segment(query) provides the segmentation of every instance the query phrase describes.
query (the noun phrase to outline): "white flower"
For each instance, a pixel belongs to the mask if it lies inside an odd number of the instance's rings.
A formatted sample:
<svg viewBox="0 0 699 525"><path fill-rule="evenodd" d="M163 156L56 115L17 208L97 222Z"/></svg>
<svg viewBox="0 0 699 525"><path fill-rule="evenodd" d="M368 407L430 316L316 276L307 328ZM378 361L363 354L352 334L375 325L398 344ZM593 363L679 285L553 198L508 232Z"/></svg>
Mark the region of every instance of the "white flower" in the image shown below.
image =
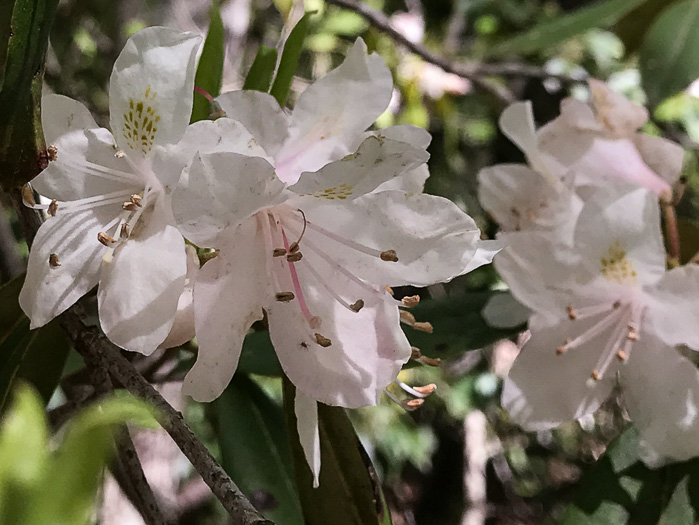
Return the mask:
<svg viewBox="0 0 699 525"><path fill-rule="evenodd" d="M200 352L196 363L185 379L183 390L199 401L214 400L225 387L236 369L244 337L252 323L267 314L271 338L287 377L297 386L297 410L301 440L311 466L318 466L316 400L333 405L352 407L375 404L412 352L400 325L399 303L386 291L385 285L424 285L445 281L489 261L500 246L480 243L476 223L449 200L422 194L429 133L411 126L398 126L375 134L364 132L389 103L392 86L389 71L377 55L367 55L365 45L359 40L343 64L303 92L289 119L270 96L255 92L228 93L218 99L228 115L240 120L250 131L228 152L198 155L184 173L173 200L178 223L186 236L198 244L217 247L220 255L203 265L194 287L195 322ZM249 144L259 144L265 152L258 156L248 151Z"/></svg>
<svg viewBox="0 0 699 525"><path fill-rule="evenodd" d="M39 229L30 255L26 281L20 295L20 304L31 320L32 327L42 326L69 307L99 282L98 300L101 325L108 337L120 347L148 354L157 348L170 331L185 280L186 260L183 237L174 225L169 194L188 159L177 152L183 147L177 144L184 135L190 118L196 58L201 38L195 35L155 26L139 32L130 38L114 65L110 83L110 123L113 134L97 125L87 109L80 103L62 96L45 96L42 120L47 143L55 147L56 159L31 183L35 190L53 201L46 207L51 216Z"/></svg>
<svg viewBox="0 0 699 525"><path fill-rule="evenodd" d="M670 460L684 460L699 453L699 377L695 365L674 348L681 344L699 350L699 267L693 266L666 271L657 199L653 194L642 188L621 192L612 187L593 194L580 213L575 231L573 252L565 243L557 242L551 233L535 232L513 236L508 250L497 257L496 266L518 299L537 313L530 321L531 337L522 350L504 386L503 403L514 420L528 429L543 429L594 412L607 397L619 379L630 415L639 429L647 447L645 461L652 466Z"/></svg>

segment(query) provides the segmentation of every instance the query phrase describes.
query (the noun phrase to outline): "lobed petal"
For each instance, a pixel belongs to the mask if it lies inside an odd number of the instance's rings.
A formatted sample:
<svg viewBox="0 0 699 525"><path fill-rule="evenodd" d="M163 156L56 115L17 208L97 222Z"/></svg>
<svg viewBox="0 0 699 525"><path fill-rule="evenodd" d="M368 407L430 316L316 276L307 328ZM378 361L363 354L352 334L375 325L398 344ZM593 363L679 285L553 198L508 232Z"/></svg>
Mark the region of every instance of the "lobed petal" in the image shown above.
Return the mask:
<svg viewBox="0 0 699 525"><path fill-rule="evenodd" d="M304 455L313 475L313 488L319 487L319 479L321 464L321 454L319 430L317 404L316 400L307 396L297 389L295 395L294 405L299 439Z"/></svg>

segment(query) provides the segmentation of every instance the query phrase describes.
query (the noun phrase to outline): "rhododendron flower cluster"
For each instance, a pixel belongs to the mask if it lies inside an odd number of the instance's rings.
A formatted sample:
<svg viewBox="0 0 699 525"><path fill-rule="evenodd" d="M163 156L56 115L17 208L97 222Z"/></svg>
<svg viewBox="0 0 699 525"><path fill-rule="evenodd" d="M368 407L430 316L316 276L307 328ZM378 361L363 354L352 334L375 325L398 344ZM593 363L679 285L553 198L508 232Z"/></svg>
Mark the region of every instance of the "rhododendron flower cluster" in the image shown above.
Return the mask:
<svg viewBox="0 0 699 525"><path fill-rule="evenodd" d="M46 324L97 285L100 324L109 338L122 348L147 354L164 344L178 344L190 337L192 318L199 348L197 361L185 379L184 390L197 400L209 401L221 394L235 372L244 338L252 323L265 317L282 367L297 389L296 408L302 445L317 480L319 459L316 401L350 407L374 404L411 355L411 346L400 327L401 309L411 304L394 299L386 287L398 285L422 286L447 281L491 260L500 243L483 243L474 221L449 200L421 193L427 174L429 133L411 126L366 131L390 103L392 76L380 57L368 54L363 41L357 40L343 64L304 91L289 114L268 94L242 91L223 94L217 100L226 117L189 124L200 37L156 26L134 34L115 63L110 86L110 131L98 127L84 105L58 95L44 98L43 125L55 160L31 184L49 204L32 204L50 215L36 236L20 301L34 328ZM201 268L185 241L217 251Z"/></svg>
<svg viewBox="0 0 699 525"><path fill-rule="evenodd" d="M699 350L699 268L695 265L666 269L666 256L660 224L660 203L667 205L672 199L673 187L681 171L682 149L674 143L636 132L647 119L647 113L598 81L591 80L591 104L571 99L562 103L562 115L536 132L529 104L519 102L504 111L500 127L524 152L530 165L504 165L487 168L479 174L481 203L500 225L507 247L495 257L494 264L516 299L532 310L529 322L530 338L524 345L503 387L502 402L513 420L529 430L541 430L593 413L618 385L629 415L641 433L644 461L651 466L692 457L699 453L699 371L680 349Z"/></svg>

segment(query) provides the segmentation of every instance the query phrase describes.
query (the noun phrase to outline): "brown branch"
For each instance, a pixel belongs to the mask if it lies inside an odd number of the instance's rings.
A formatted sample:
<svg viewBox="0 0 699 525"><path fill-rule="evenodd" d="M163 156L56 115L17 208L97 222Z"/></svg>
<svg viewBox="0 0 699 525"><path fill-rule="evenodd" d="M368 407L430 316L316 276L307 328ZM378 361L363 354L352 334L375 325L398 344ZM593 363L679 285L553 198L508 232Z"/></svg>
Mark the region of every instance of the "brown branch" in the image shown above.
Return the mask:
<svg viewBox="0 0 699 525"><path fill-rule="evenodd" d="M516 97L505 87L484 79L487 76L506 76L544 78L552 78L566 84L583 81L585 78L574 78L570 76L548 73L542 68L525 64L515 63L495 63L491 64L473 63L458 63L432 52L422 45L411 41L393 27L388 17L381 12L373 10L361 2L354 0L326 0L327 3L350 10L360 15L373 26L384 33L416 55L448 72L469 80L475 87L493 95L500 101L506 104L513 103Z"/></svg>

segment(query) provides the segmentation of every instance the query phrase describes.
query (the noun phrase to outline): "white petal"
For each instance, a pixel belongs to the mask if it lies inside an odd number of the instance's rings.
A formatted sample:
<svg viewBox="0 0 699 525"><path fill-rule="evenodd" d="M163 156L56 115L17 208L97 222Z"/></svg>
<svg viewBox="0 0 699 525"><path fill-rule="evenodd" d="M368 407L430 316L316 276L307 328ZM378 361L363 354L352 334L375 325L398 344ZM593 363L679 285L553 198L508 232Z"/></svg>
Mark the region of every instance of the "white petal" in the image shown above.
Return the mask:
<svg viewBox="0 0 699 525"><path fill-rule="evenodd" d="M297 183L290 187L290 190L303 197L315 200L352 200L374 190L382 183L409 171L427 162L429 155L425 150L417 149L409 144L379 137L369 137L363 141L356 152L338 161L332 162L314 173L304 172Z"/></svg>
<svg viewBox="0 0 699 525"><path fill-rule="evenodd" d="M427 164L424 164L399 175L381 184L374 190L375 192L393 190L398 190L410 193L420 193L424 191L424 185L430 174ZM408 143L417 148L426 150L431 141L431 135L425 129L410 125L397 125L379 131L371 132L375 136L382 136L390 139Z"/></svg>
<svg viewBox="0 0 699 525"><path fill-rule="evenodd" d="M408 143L416 148L426 150L430 144L432 139L431 134L425 129L412 125L402 124L371 132L375 136L382 136L389 139Z"/></svg>
<svg viewBox="0 0 699 525"><path fill-rule="evenodd" d="M262 297L267 293L266 278L264 274L265 264L261 246L257 240L256 219L249 219L238 226L230 228L222 234L219 245L221 250L219 255L205 264L200 271L194 289L196 331L199 350L196 362L185 378L182 391L198 401L207 402L216 399L227 386L235 372L242 348L244 338L253 322L262 318Z"/></svg>
<svg viewBox="0 0 699 525"><path fill-rule="evenodd" d="M309 397L304 394L298 389L296 389L295 396L295 411L299 440L303 450L305 457L313 476L313 488L319 487L319 479L321 464L321 455L319 431L317 405L315 399Z"/></svg>
<svg viewBox="0 0 699 525"><path fill-rule="evenodd" d="M491 263L495 255L501 251L506 245L503 240L497 239L499 240L478 240L476 251L473 256L468 255L462 260L467 264L461 274L462 275L468 273L480 267Z"/></svg>
<svg viewBox="0 0 699 525"><path fill-rule="evenodd" d="M554 351L569 338L576 337L600 318L571 321L566 320L558 324L533 328L531 338L523 347L504 383L502 398L502 404L513 420L527 430L540 430L554 427L563 422L575 419L594 412L609 395L615 383L614 374L609 374L588 387L588 380L600 356L600 348L604 341L604 334L577 348L572 349L559 357Z"/></svg>
<svg viewBox="0 0 699 525"><path fill-rule="evenodd" d="M550 172L545 160L540 154L538 141L531 103L530 101L513 103L504 110L499 119L499 126L502 132L514 143L520 148L527 158L530 165L536 170L544 174L549 174ZM549 175L553 180L555 175Z"/></svg>
<svg viewBox="0 0 699 525"><path fill-rule="evenodd" d="M679 144L663 138L651 136L643 133L638 133L634 135L633 140L644 162L667 183L672 186L676 183L682 171L684 159L684 150Z"/></svg>
<svg viewBox="0 0 699 525"><path fill-rule="evenodd" d="M338 160L356 149L364 132L387 108L392 94L392 77L382 58L377 54L367 55L366 44L358 38L345 60L340 66L313 84L300 95L292 114L288 139L276 156L276 166L279 177L288 184L294 184L303 171L317 171L328 162Z"/></svg>
<svg viewBox="0 0 699 525"><path fill-rule="evenodd" d="M276 178L273 167L265 160L261 158L226 152L196 155L191 164L183 171L180 183L173 194L173 207L178 226L184 235L192 241L202 246L209 246L221 230L229 226L234 226L261 209L281 203L286 199L282 193L284 184Z"/></svg>
<svg viewBox="0 0 699 525"><path fill-rule="evenodd" d="M605 83L595 79L588 79L591 96L590 101L595 111L598 120L603 123L608 133L615 137L629 137L649 119L648 111L643 107L632 102L622 95L613 91Z"/></svg>
<svg viewBox="0 0 699 525"><path fill-rule="evenodd" d="M31 321L31 328L41 327L71 306L81 297L97 284L102 257L106 249L97 239L98 233L105 230L107 225L114 219L114 213L103 208L98 208L50 218L39 228L30 252L26 279L19 297L20 305ZM60 266L52 269L49 264L49 256L53 253L58 256Z"/></svg>
<svg viewBox="0 0 699 525"><path fill-rule="evenodd" d="M62 95L47 95L42 100L42 123L47 144L57 146L57 160L50 162L49 167L32 180L32 186L41 194L51 199L67 201L109 193L130 188L135 192L141 190L126 159L115 157L116 150L113 139L108 130L98 127L88 110L83 104ZM118 173L125 173L120 179ZM88 163L97 166L91 168Z"/></svg>
<svg viewBox="0 0 699 525"><path fill-rule="evenodd" d="M673 269L665 273L655 286L647 291L650 303L644 321L648 325L647 330L651 332L665 343L671 346L685 344L695 350L699 350L699 266L691 265Z"/></svg>
<svg viewBox="0 0 699 525"><path fill-rule="evenodd" d="M200 268L198 255L195 248L190 245L186 245L185 249L187 257L187 270L184 289L178 301L177 310L171 330L167 337L161 344L159 348L171 348L179 346L191 340L195 337L195 326L193 300L193 289L195 280Z"/></svg>
<svg viewBox="0 0 699 525"><path fill-rule="evenodd" d="M190 119L192 106L196 59L201 37L193 33L186 33L163 27L151 27L139 31L129 38L114 65L110 81L110 126L120 148L133 154L137 158L147 155L155 144L176 143L183 135Z"/></svg>
<svg viewBox="0 0 699 525"><path fill-rule="evenodd" d="M277 258L273 264L283 267L279 274L282 291L294 291L296 298L288 302L279 302L272 299L266 307L271 338L284 371L297 388L309 396L324 403L337 406L354 407L377 404L383 391L396 377L402 366L410 356L410 345L400 327L398 309L381 286L373 293L337 271L307 249L302 260L295 264L304 300L311 314L320 318L320 324L312 328L302 313L300 302L301 293L296 291L291 279L287 263ZM364 305L359 312L352 311L340 303L327 290L321 282L325 283L349 305L362 298ZM330 346L324 347L317 343L316 332L330 340ZM313 271L320 275L322 282L317 279Z"/></svg>
<svg viewBox="0 0 699 525"><path fill-rule="evenodd" d="M639 285L651 285L665 274L665 256L660 225L659 205L655 195L643 188L630 189L626 184L599 189L587 200L579 216L575 231L576 248L581 255L583 264L590 273L602 277L603 259L607 259L622 250L632 267L628 271L634 271Z"/></svg>
<svg viewBox="0 0 699 525"><path fill-rule="evenodd" d="M515 299L511 293L507 292L494 295L490 298L482 311L483 317L489 325L495 328L513 328L524 325L531 314L531 310Z"/></svg>
<svg viewBox="0 0 699 525"><path fill-rule="evenodd" d="M643 461L653 469L668 462L687 460L699 455L699 373L694 363L682 356L671 347L665 345L645 332L634 345L633 352L619 379L624 390L624 399L633 423L639 430L642 439Z"/></svg>
<svg viewBox="0 0 699 525"><path fill-rule="evenodd" d="M249 130L268 155L275 156L288 136L289 119L277 102L270 94L254 91L241 91L222 93L216 100L229 118L239 121Z"/></svg>
<svg viewBox="0 0 699 525"><path fill-rule="evenodd" d="M99 315L102 328L111 341L123 348L149 355L165 340L173 324L179 299L184 287L186 271L186 253L182 236L176 228L170 224L165 204L157 202L153 209L145 212L131 237L115 250L112 261L103 265L98 294Z"/></svg>
<svg viewBox="0 0 699 525"><path fill-rule="evenodd" d="M397 191L387 191L365 195L347 204L328 202L304 209L308 220L343 238L352 240L376 251L396 250L398 262L383 261L377 256L360 252L348 245L329 238L311 228L307 229L308 240L331 256L339 265L348 269L363 279L376 284L425 286L450 280L464 271L475 255L479 245L480 232L473 220L448 199L424 194L407 194Z"/></svg>

